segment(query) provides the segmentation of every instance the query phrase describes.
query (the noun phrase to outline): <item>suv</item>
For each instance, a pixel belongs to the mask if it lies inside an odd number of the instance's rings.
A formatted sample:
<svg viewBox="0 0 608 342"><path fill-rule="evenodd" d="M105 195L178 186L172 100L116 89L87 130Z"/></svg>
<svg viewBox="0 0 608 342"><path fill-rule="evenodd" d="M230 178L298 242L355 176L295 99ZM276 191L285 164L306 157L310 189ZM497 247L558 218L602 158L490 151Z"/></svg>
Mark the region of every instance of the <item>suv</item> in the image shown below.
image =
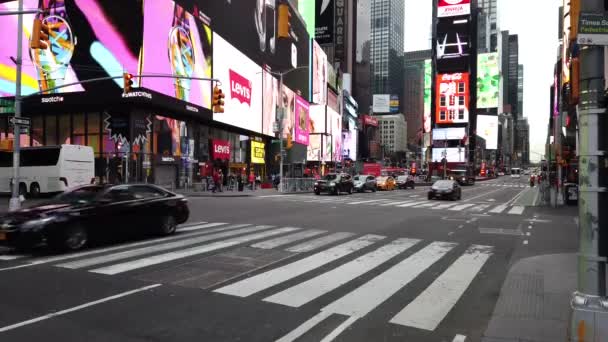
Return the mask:
<svg viewBox="0 0 608 342"><path fill-rule="evenodd" d="M405 189L409 188L413 189L415 188L415 184L414 177L410 175L402 175L397 177L396 181L398 189Z"/></svg>
<svg viewBox="0 0 608 342"><path fill-rule="evenodd" d="M340 192L347 192L350 194L352 194L354 186L352 178L349 174L341 173L331 173L326 175L320 180L316 181L314 187L314 193L319 196L321 192L326 192L337 196Z"/></svg>
<svg viewBox="0 0 608 342"><path fill-rule="evenodd" d="M358 175L354 177L354 187L357 192L364 192L367 190L369 190L373 192L376 192L377 188L376 179L374 176L370 175Z"/></svg>

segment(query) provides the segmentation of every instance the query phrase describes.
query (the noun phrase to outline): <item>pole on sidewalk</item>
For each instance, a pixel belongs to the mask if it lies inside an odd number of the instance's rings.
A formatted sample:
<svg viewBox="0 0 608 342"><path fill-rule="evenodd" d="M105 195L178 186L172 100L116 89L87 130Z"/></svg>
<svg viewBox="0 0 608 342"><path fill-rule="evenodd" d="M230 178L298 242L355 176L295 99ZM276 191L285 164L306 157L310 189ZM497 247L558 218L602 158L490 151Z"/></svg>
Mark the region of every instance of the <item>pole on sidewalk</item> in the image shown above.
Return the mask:
<svg viewBox="0 0 608 342"><path fill-rule="evenodd" d="M285 150L284 152L283 133L283 127L284 109L282 97L283 81L283 73L280 73L279 94L278 103L279 101L279 110L278 121L279 131L280 153L280 163L278 191L283 193L283 187L284 181L283 174L284 158Z"/></svg>
<svg viewBox="0 0 608 342"><path fill-rule="evenodd" d="M572 314L570 333L571 341L608 341L608 303L606 283L606 265L608 253L608 215L605 210L608 206L608 167L606 139L603 137L608 128L604 91L605 87L604 70L604 46L581 46L580 55L581 64L580 79L579 131L579 216L580 248L578 258L578 289L571 297ZM581 0L581 12L605 14L604 3L596 0Z"/></svg>
<svg viewBox="0 0 608 342"><path fill-rule="evenodd" d="M17 23L18 27L17 32L17 47L16 68L16 79L15 102L15 117L17 118L21 117L21 94L22 72L22 62L23 18L23 0L18 0L18 19ZM12 194L9 203L9 211L15 211L19 209L21 204L20 202L19 191L20 184L19 180L20 154L20 138L21 128L19 124L14 124L13 129L13 175Z"/></svg>

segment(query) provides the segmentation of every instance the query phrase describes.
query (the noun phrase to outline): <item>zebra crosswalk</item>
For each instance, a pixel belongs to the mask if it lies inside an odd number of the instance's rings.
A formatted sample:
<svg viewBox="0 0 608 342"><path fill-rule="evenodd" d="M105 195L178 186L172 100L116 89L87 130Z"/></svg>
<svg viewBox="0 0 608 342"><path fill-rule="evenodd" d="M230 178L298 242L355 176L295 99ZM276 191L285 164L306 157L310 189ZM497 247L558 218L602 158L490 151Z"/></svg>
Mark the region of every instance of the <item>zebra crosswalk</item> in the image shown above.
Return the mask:
<svg viewBox="0 0 608 342"><path fill-rule="evenodd" d="M496 187L515 188L527 188L530 186L524 183L479 183L479 185L486 187Z"/></svg>
<svg viewBox="0 0 608 342"><path fill-rule="evenodd" d="M362 206L366 206L382 208L407 208L454 211L482 214L495 214L518 215L524 215L526 207L519 205L508 203L504 204L483 202L479 203L474 202L468 203L460 201L450 202L440 201L432 200L434 201L425 200L421 197L409 198L410 199L399 198L365 199L361 197L325 198L313 197L305 195L296 195L287 194L283 195L278 195L258 196L257 199L264 200L287 202L298 202L302 203L342 205L349 207Z"/></svg>
<svg viewBox="0 0 608 342"><path fill-rule="evenodd" d="M348 317L340 326L346 328L388 302L407 286L420 277L431 277L427 285L412 301L401 303L401 308L386 324L434 331L454 308L495 252L493 246L471 245L447 241L427 241L419 238L393 237L375 234L359 234L351 232L330 232L325 229L257 225L246 223L206 222L179 227L177 234L172 237L89 250L77 253L50 257L15 256L14 259L24 258L23 263L12 268L19 268L45 264L55 267L110 276L124 274L136 277L157 272L174 273L172 279L164 278L171 284L185 284L197 276L193 271L208 272L193 266L211 258L246 250L251 254L251 249L262 256L270 250L281 252L277 259L264 261L263 267L243 269L237 274L229 274L223 279L215 279L212 286L199 288L208 291L238 298L257 297L261 303L297 308L314 303L319 306L319 314L287 336L281 341L291 341L290 337L313 329L333 313ZM188 274L181 274L175 266L176 261L180 267L189 267ZM11 269L0 264L0 272ZM335 338L342 330L333 331ZM327 341L333 340L329 334Z"/></svg>

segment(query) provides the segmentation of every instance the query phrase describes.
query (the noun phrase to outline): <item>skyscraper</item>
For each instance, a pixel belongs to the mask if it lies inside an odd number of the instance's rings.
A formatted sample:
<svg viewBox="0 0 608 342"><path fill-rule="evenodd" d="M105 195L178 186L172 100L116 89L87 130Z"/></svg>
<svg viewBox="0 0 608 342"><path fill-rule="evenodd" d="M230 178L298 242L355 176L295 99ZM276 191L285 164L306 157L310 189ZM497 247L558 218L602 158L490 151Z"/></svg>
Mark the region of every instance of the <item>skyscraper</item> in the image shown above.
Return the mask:
<svg viewBox="0 0 608 342"><path fill-rule="evenodd" d="M514 121L516 121L522 114L518 112L517 104L518 106L518 95L519 61L519 53L518 34L508 35L508 70L507 74L508 82L508 94L509 104L511 105Z"/></svg>
<svg viewBox="0 0 608 342"><path fill-rule="evenodd" d="M408 132L407 136L409 144L416 145L420 145L419 139L420 137L418 133L423 129L424 100L425 60L430 60L432 57L432 50L423 50L404 53L404 88L402 100L403 113L407 122L407 126Z"/></svg>
<svg viewBox="0 0 608 342"><path fill-rule="evenodd" d="M400 94L403 86L403 62L402 58L404 49L404 0L371 0L371 56L372 78L372 94Z"/></svg>
<svg viewBox="0 0 608 342"><path fill-rule="evenodd" d="M498 36L497 13L497 0L478 0L478 7L483 9L483 12L487 14L489 19L490 45L491 52L496 52L498 44Z"/></svg>
<svg viewBox="0 0 608 342"><path fill-rule="evenodd" d="M517 95L518 93L517 102L517 113L521 116L519 117L523 117L523 102L524 80L524 67L521 63L518 66L518 82Z"/></svg>

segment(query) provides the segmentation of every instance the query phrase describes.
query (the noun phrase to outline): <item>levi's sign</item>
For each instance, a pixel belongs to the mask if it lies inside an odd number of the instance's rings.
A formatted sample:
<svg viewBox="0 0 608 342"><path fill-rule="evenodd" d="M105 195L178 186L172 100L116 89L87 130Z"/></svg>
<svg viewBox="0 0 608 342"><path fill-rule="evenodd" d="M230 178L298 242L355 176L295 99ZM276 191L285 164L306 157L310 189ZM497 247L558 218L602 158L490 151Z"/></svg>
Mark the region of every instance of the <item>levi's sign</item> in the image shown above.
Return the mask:
<svg viewBox="0 0 608 342"><path fill-rule="evenodd" d="M251 81L234 71L235 70L230 69L229 72L231 97L238 100L242 103L246 103L247 105L251 106L252 86Z"/></svg>
<svg viewBox="0 0 608 342"><path fill-rule="evenodd" d="M219 140L212 140L212 155L213 159L230 159L230 143L229 141Z"/></svg>

